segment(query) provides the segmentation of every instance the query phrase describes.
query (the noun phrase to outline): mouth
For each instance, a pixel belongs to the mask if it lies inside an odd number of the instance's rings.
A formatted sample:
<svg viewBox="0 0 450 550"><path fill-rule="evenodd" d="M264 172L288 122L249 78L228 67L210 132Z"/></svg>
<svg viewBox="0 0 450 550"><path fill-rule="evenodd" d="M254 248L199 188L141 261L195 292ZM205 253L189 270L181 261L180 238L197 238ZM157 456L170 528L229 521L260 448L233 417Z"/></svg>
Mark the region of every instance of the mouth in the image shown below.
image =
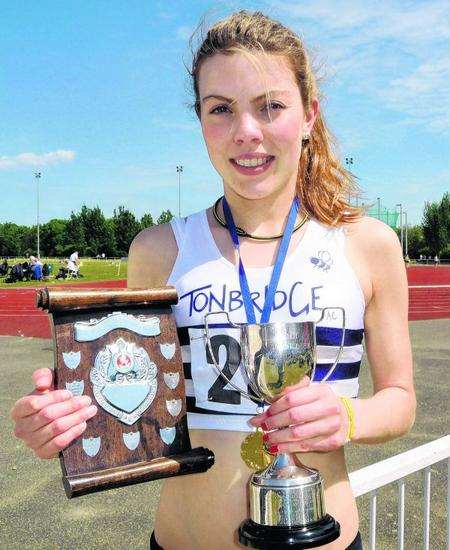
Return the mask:
<svg viewBox="0 0 450 550"><path fill-rule="evenodd" d="M252 174L256 175L266 171L271 165L275 158L274 156L268 155L269 156L255 158L235 159L231 158L230 161L231 163L239 173L242 173L247 175Z"/></svg>

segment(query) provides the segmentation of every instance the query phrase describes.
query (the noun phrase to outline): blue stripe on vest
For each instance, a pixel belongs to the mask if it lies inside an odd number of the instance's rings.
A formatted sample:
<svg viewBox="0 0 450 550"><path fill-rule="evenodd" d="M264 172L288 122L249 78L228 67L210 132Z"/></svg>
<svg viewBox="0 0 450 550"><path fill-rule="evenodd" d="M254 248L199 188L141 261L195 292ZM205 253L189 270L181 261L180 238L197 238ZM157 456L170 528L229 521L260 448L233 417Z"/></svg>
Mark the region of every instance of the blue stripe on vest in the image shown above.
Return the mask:
<svg viewBox="0 0 450 550"><path fill-rule="evenodd" d="M334 371L328 380L332 381L335 380L343 380L356 378L359 376L360 366L360 361L352 363L339 363ZM314 381L321 381L324 377L329 371L332 366L332 362L328 364L317 364L314 379Z"/></svg>
<svg viewBox="0 0 450 550"><path fill-rule="evenodd" d="M342 328L322 327L316 327L316 341L317 345L326 346L339 346L342 338ZM344 341L344 346L352 346L361 344L363 339L364 329L346 329ZM180 345L189 345L190 343L188 328L193 328L202 329L205 325L197 325L189 327L178 327L177 329ZM211 324L210 328L234 328L226 323L221 323L219 324Z"/></svg>
<svg viewBox="0 0 450 550"><path fill-rule="evenodd" d="M316 341L317 345L328 346L339 346L342 338L342 328L322 327L316 327ZM346 329L345 331L344 346L352 346L361 344L363 339L364 329Z"/></svg>
<svg viewBox="0 0 450 550"><path fill-rule="evenodd" d="M331 376L328 380L343 380L357 378L359 375L361 361L350 363L339 363ZM318 381L322 380L332 366L332 363L325 364L317 364L314 381ZM191 363L183 363L184 373L185 378L189 380L192 379L191 368Z"/></svg>

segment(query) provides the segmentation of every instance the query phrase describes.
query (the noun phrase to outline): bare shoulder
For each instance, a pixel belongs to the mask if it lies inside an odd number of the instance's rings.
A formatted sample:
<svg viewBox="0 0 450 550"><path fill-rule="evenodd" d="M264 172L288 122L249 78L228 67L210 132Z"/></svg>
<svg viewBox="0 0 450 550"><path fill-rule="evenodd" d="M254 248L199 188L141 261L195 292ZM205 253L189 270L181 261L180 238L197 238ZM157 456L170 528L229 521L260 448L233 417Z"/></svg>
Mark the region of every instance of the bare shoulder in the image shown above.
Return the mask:
<svg viewBox="0 0 450 550"><path fill-rule="evenodd" d="M345 225L345 230L347 237L347 254L365 289L366 300L367 304L377 290L383 289L392 284L398 288L406 286L406 271L400 243L396 233L386 224L374 218L364 216L356 221Z"/></svg>
<svg viewBox="0 0 450 550"><path fill-rule="evenodd" d="M377 256L388 254L401 255L401 249L399 240L394 230L382 221L367 216L363 216L356 221L345 225L346 234L353 246L358 248L363 254L370 254L373 260Z"/></svg>
<svg viewBox="0 0 450 550"><path fill-rule="evenodd" d="M170 224L166 223L148 228L140 232L134 239L130 247L128 265L128 288L141 288L163 286L165 285L173 267L177 255L178 249Z"/></svg>

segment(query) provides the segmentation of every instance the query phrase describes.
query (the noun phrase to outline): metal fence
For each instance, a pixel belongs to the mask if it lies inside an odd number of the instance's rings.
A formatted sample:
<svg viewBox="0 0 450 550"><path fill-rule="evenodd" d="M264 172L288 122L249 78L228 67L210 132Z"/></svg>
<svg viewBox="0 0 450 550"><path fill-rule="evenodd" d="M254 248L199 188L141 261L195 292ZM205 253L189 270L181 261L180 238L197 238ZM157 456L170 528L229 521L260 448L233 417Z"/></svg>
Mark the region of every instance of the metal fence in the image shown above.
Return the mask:
<svg viewBox="0 0 450 550"><path fill-rule="evenodd" d="M377 490L391 483L397 483L398 493L397 522L398 526L397 537L397 550L405 550L405 493L406 477L416 472L423 472L423 550L430 550L430 515L431 485L431 466L443 460L447 460L447 501L446 548L450 549L450 435L441 438L358 470L349 474L351 486L356 497L368 494L370 499L369 550L376 550L377 538ZM419 542L415 548L420 548Z"/></svg>

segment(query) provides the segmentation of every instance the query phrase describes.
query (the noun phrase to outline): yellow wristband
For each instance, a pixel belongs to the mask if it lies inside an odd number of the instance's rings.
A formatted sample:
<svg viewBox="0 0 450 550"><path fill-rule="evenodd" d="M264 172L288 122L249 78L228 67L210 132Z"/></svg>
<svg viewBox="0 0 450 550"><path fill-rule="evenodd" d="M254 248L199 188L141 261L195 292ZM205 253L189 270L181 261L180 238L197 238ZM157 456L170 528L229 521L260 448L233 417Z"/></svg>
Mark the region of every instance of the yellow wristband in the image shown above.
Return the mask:
<svg viewBox="0 0 450 550"><path fill-rule="evenodd" d="M349 422L347 437L347 442L352 441L354 437L355 427L355 419L353 407L350 399L346 397L340 396L340 400L341 400L346 410Z"/></svg>

